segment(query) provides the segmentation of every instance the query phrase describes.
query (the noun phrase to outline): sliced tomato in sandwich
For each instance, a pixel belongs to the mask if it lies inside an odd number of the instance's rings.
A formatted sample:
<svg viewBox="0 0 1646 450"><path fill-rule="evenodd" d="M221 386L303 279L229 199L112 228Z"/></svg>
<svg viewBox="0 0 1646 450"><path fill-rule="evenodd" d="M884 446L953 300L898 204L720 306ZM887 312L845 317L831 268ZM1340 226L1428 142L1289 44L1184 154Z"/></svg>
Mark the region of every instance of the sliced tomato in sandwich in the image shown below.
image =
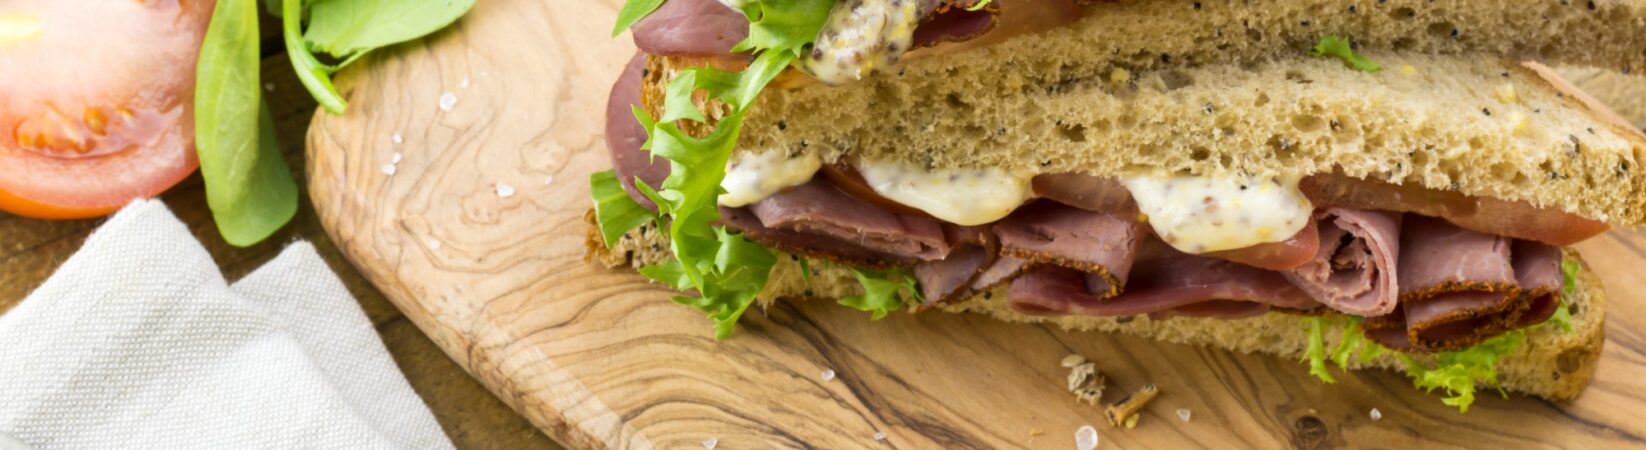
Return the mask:
<svg viewBox="0 0 1646 450"><path fill-rule="evenodd" d="M855 198L892 212L919 217L932 218L930 214L917 208L912 207L883 196L871 186L856 168L847 163L823 164L820 172L831 181L840 189Z"/></svg>
<svg viewBox="0 0 1646 450"><path fill-rule="evenodd" d="M137 198L152 197L181 181L198 166L193 145L193 97L196 57L215 2L208 1L53 1L0 3L0 209L29 217L62 219L104 215Z"/></svg>

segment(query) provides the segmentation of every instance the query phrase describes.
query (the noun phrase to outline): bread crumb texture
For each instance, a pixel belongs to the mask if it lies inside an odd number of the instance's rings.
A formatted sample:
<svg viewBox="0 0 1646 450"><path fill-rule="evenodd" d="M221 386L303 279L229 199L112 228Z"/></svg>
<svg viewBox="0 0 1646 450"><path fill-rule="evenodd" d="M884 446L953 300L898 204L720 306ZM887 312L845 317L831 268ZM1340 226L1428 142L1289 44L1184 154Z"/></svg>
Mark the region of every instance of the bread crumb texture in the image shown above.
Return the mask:
<svg viewBox="0 0 1646 450"><path fill-rule="evenodd" d="M740 140L740 151L817 151L831 162L846 157L901 160L933 167L1001 167L1038 173L1079 172L1110 176L1160 170L1207 174L1232 173L1259 175L1340 171L1353 176L1528 202L1620 225L1638 224L1646 217L1646 186L1638 163L1646 156L1646 136L1599 104L1585 102L1550 71L1533 70L1508 56L1629 70L1646 57L1646 2L1420 1L1372 2L1292 1L1237 7L1206 1L1198 10L1186 2L1146 1L1097 4L1079 23L978 49L911 59L897 71L839 87L813 84L793 89L769 89L756 104ZM1379 73L1357 72L1335 59L1307 57L1308 49L1327 33L1352 37L1364 54L1384 67ZM668 74L691 63L662 57L647 90L658 93Z"/></svg>

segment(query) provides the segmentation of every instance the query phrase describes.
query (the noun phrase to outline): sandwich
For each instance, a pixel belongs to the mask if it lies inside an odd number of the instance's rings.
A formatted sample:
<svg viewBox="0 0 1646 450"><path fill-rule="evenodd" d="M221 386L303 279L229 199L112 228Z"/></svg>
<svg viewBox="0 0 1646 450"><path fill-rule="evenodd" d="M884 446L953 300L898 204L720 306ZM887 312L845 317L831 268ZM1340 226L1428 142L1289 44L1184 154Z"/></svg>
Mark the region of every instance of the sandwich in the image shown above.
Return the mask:
<svg viewBox="0 0 1646 450"><path fill-rule="evenodd" d="M591 175L590 256L609 267L628 267L683 292L673 300L706 312L723 339L752 305L782 299L830 299L878 318L895 311L969 313L1301 359L1303 369L1330 383L1334 367L1399 369L1464 412L1483 389L1510 390L1552 399L1574 399L1592 377L1604 340L1605 291L1570 245L1646 218L1645 135L1543 64L1586 66L1626 73L1646 62L1646 1L1439 1L889 0L629 0L616 31L630 30L639 50L611 89L605 130L614 170Z"/></svg>

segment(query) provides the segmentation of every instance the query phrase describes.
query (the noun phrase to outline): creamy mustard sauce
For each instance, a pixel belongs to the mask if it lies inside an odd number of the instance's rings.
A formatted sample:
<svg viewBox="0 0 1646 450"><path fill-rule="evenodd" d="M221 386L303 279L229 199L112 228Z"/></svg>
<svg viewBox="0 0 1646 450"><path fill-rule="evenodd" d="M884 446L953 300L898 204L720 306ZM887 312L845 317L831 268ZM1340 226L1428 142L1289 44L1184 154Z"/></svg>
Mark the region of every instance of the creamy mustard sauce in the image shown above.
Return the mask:
<svg viewBox="0 0 1646 450"><path fill-rule="evenodd" d="M990 223L1005 217L1032 197L1031 176L1011 173L997 168L979 169L929 169L898 162L883 161L860 164L859 170L868 185L880 195L904 205L918 209L944 221L966 226Z"/></svg>
<svg viewBox="0 0 1646 450"><path fill-rule="evenodd" d="M1180 251L1195 254L1243 248L1259 244L1285 241L1306 226L1313 211L1313 206L1296 187L1300 177L1271 180L1248 177L1210 177L1181 175L1133 177L1122 180L1150 225L1161 239Z"/></svg>
<svg viewBox="0 0 1646 450"><path fill-rule="evenodd" d="M859 79L873 73L878 69L892 66L912 45L914 30L927 11L923 10L921 0L853 0L836 2L810 53L797 61L797 67L825 84L836 85Z"/></svg>
<svg viewBox="0 0 1646 450"><path fill-rule="evenodd" d="M787 188L803 184L810 180L821 167L821 160L816 154L806 153L792 156L780 151L768 151L759 153L746 152L735 155L728 164L727 173L720 186L727 191L718 197L718 204L730 207L740 207L762 200Z"/></svg>

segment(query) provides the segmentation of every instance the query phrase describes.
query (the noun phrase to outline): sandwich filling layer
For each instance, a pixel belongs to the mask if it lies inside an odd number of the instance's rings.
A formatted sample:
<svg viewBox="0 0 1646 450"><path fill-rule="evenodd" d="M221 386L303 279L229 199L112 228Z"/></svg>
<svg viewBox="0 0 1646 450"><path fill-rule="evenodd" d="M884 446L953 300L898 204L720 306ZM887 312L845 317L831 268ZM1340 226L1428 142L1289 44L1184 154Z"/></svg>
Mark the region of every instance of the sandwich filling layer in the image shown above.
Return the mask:
<svg viewBox="0 0 1646 450"><path fill-rule="evenodd" d="M1365 318L1368 336L1391 348L1422 352L1459 349L1548 319L1560 302L1559 249L1607 230L1605 223L1527 204L1357 179L1332 172L1288 180L1210 178L1181 174L1148 174L1118 179L1074 173L1020 173L988 168L931 170L922 167L845 161L826 162L816 153L740 153L731 161L720 201L721 224L766 247L861 267L911 269L929 307L1005 286L1013 309L1026 314L1061 315L1242 318L1277 311L1314 315L1330 310ZM625 106L639 88L644 61L638 57L613 90L607 134L618 179L636 202L652 207L633 182L661 185L671 168L639 147L646 137Z"/></svg>

